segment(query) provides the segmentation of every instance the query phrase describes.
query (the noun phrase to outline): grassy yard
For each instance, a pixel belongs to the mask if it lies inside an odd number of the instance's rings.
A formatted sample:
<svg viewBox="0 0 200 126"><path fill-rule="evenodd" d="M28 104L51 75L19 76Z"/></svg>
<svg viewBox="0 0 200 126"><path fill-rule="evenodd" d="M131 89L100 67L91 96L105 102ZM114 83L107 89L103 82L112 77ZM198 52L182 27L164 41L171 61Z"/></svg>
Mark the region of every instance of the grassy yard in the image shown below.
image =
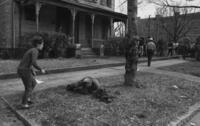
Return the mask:
<svg viewBox="0 0 200 126"><path fill-rule="evenodd" d="M186 74L188 74L200 77L200 62L196 61L190 61L185 63L169 66L163 67L159 68L159 69L171 71L178 72Z"/></svg>
<svg viewBox="0 0 200 126"><path fill-rule="evenodd" d="M38 60L38 63L42 68L49 69L63 68L76 67L92 65L106 64L109 63L119 63L124 62L124 58L122 57L113 57L111 58L98 58L78 59L74 58L66 59L48 59ZM19 60L0 60L0 74L3 74L7 73L16 72L17 67L19 64Z"/></svg>
<svg viewBox="0 0 200 126"><path fill-rule="evenodd" d="M138 82L144 86L144 88L138 88L128 87L122 86L123 82L123 76L113 76L99 79L103 86L112 94L116 97L112 103L108 104L100 102L89 95L81 95L66 91L64 86L48 89L43 91L35 92L34 95L35 105L29 110L19 110L22 112L29 118L34 120L43 126L165 126L172 120L188 111L188 107L194 104L200 100L200 84L184 80L166 76L153 74L139 72L137 78ZM16 95L14 96L8 96L7 98L12 104L17 105L20 101L20 95ZM174 88L173 85L177 85L178 88Z"/></svg>
<svg viewBox="0 0 200 126"><path fill-rule="evenodd" d="M123 63L125 62L125 58L123 57L106 57L102 58L81 58L83 59L72 58L64 59L66 58L60 59L42 59L38 60L38 63L41 67L46 69L47 70L52 69L67 68L76 67L80 67L96 65L108 64L117 63ZM6 74L16 72L17 70L17 66L18 66L20 61L18 60L0 60L0 75L2 74ZM143 57L138 60L142 61L145 61L146 59L146 57ZM157 59L162 57L155 57L152 59ZM164 58L163 56L162 58Z"/></svg>

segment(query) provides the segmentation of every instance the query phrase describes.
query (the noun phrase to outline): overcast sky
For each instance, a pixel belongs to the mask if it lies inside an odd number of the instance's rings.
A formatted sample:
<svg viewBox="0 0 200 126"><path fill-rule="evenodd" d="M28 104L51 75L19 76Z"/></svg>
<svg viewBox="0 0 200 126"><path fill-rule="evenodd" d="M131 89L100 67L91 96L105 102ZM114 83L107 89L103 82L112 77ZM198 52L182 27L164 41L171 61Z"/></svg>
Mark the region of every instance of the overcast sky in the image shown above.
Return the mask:
<svg viewBox="0 0 200 126"><path fill-rule="evenodd" d="M147 4L145 1L147 0L142 0L144 1L143 4L139 5L138 12L138 16L142 18L148 18L150 14L152 18L153 16L154 18L155 14L156 6L153 4ZM186 2L186 0L171 0L174 1L172 4L183 5L200 5L200 0L192 0L192 1L190 0L190 2ZM121 12L126 13L126 4L127 3L123 4L123 6L119 6L126 0L115 0L115 9L117 12Z"/></svg>

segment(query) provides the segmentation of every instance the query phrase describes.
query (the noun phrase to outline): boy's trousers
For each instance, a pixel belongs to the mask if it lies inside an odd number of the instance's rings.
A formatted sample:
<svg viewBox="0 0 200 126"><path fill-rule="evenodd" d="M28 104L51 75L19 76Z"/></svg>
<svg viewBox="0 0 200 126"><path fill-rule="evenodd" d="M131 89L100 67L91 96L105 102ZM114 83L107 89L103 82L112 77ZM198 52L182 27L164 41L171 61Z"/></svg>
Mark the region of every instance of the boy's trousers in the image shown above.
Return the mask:
<svg viewBox="0 0 200 126"><path fill-rule="evenodd" d="M23 84L24 84L25 90L22 100L22 104L26 104L28 103L28 99L32 98L31 97L32 92L36 85L37 84L35 79L34 77L31 69L18 69L18 74L22 80Z"/></svg>

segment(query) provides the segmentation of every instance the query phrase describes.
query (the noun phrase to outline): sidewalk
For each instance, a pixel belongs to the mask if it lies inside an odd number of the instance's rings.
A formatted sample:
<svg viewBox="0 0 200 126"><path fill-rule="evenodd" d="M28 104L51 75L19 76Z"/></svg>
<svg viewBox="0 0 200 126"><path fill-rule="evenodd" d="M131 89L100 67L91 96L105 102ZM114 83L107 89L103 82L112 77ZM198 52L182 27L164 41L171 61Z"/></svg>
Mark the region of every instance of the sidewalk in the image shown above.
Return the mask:
<svg viewBox="0 0 200 126"><path fill-rule="evenodd" d="M65 72L77 71L86 70L103 68L119 66L125 65L125 58L123 57L108 57L106 58L97 58L79 59L74 58L68 59L64 59L58 60L60 59L55 59L39 60L38 63L42 68L46 69L48 74L62 73ZM0 80L3 79L10 79L17 78L16 70L19 63L19 61L13 60L0 60ZM174 56L172 57L155 57L154 56L153 61L165 60L179 58L179 56ZM147 59L145 58L140 58L138 63L147 62ZM42 73L37 73L37 75L40 75Z"/></svg>
<svg viewBox="0 0 200 126"><path fill-rule="evenodd" d="M194 116L185 126L196 126L200 126L200 112ZM200 108L199 107L199 109L200 109ZM192 125L192 124L193 124L194 125Z"/></svg>

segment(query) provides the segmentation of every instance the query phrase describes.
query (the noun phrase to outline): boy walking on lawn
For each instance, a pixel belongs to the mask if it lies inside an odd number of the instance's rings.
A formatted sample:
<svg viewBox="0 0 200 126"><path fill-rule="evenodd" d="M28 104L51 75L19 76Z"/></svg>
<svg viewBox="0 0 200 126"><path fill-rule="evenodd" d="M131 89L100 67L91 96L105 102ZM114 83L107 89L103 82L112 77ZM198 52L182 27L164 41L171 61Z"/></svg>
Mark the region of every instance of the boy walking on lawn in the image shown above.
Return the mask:
<svg viewBox="0 0 200 126"><path fill-rule="evenodd" d="M41 69L38 65L36 61L38 57L39 51L43 49L44 43L42 37L36 36L35 36L32 41L34 47L28 50L24 55L18 67L18 74L20 78L21 78L25 88L25 91L22 100L22 108L27 109L31 106L28 106L33 103L30 98L33 90L35 87L37 83L34 77L35 75L35 71L34 73L33 67L42 72L43 73L45 73L45 70Z"/></svg>

